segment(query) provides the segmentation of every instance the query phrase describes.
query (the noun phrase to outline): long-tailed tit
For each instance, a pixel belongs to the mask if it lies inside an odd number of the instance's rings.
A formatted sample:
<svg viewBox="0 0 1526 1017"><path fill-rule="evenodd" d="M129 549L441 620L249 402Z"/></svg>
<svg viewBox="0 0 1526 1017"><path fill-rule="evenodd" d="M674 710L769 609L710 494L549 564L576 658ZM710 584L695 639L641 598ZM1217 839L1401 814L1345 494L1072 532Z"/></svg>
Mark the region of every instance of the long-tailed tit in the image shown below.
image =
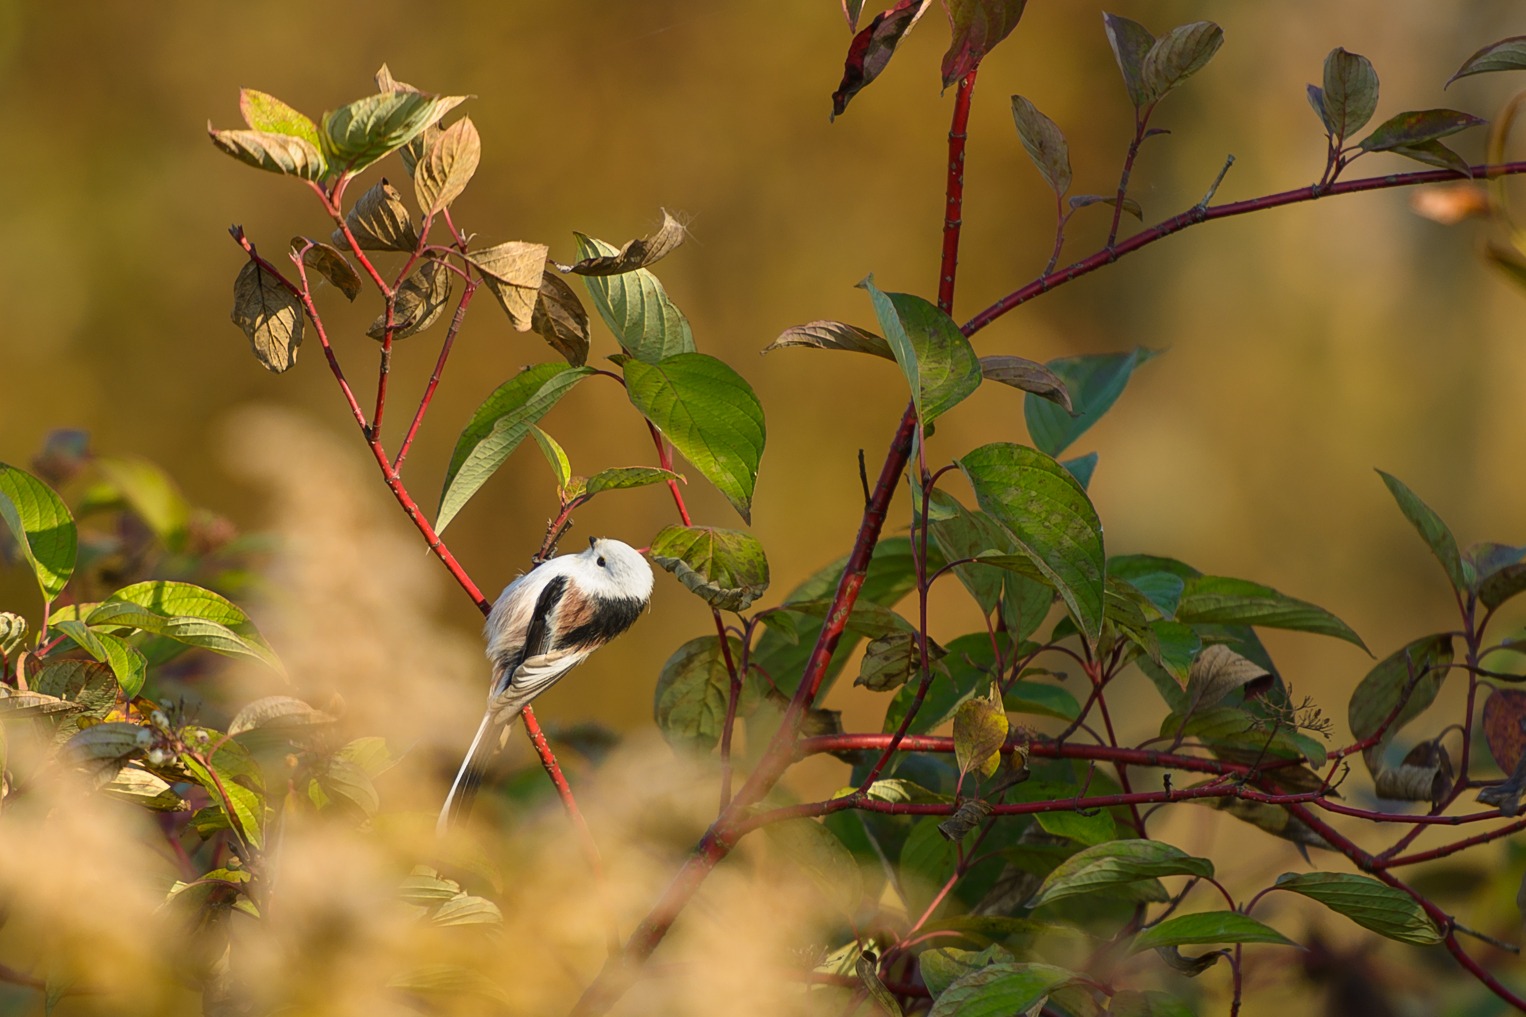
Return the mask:
<svg viewBox="0 0 1526 1017"><path fill-rule="evenodd" d="M653 586L653 571L640 553L622 541L592 537L587 551L553 557L512 581L498 597L485 623L486 653L493 666L493 678L485 714L446 799L437 824L441 833L468 811L486 772L487 763L524 707L598 649L630 627L648 604Z"/></svg>

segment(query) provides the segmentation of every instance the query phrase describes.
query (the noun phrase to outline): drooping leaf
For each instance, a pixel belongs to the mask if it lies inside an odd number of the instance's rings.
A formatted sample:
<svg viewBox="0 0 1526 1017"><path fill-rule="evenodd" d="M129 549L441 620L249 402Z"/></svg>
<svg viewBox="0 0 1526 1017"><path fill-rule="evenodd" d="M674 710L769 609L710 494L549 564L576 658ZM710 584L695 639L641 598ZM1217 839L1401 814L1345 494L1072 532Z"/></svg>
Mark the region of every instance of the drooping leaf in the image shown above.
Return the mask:
<svg viewBox="0 0 1526 1017"><path fill-rule="evenodd" d="M430 139L412 170L415 191L419 206L426 219L448 207L463 191L478 167L481 152L480 135L469 117L463 117Z"/></svg>
<svg viewBox="0 0 1526 1017"><path fill-rule="evenodd" d="M64 503L53 490L26 471L0 462L0 519L4 520L23 559L31 569L46 600L53 600L62 592L74 570L77 551L77 533L73 519Z"/></svg>
<svg viewBox="0 0 1526 1017"><path fill-rule="evenodd" d="M1442 519L1422 501L1414 492L1395 477L1379 469L1379 474L1405 516L1419 533L1440 563L1454 589L1460 592L1467 592L1470 585L1455 538Z"/></svg>
<svg viewBox="0 0 1526 1017"><path fill-rule="evenodd" d="M516 331L525 332L532 328L538 300L542 290L548 252L546 245L519 241L509 241L485 249L471 251L466 258L481 273L483 283L500 303Z"/></svg>
<svg viewBox="0 0 1526 1017"><path fill-rule="evenodd" d="M1366 650L1366 645L1353 630L1333 614L1311 603L1287 596L1269 587L1246 580L1209 576L1199 576L1186 581L1176 613L1177 620L1190 624L1248 625L1292 630L1332 636L1346 641Z"/></svg>
<svg viewBox="0 0 1526 1017"><path fill-rule="evenodd" d="M605 255L587 256L562 270L575 274L600 276L622 274L651 265L675 250L683 241L686 235L685 227L666 209L662 209L663 220L658 230L650 236L631 240L613 254Z"/></svg>
<svg viewBox="0 0 1526 1017"><path fill-rule="evenodd" d="M583 366L586 362L590 344L589 317L577 295L556 272L548 267L543 273L531 318L530 329L545 339L552 348L572 366Z"/></svg>
<svg viewBox="0 0 1526 1017"><path fill-rule="evenodd" d="M1063 195L1071 185L1072 175L1066 139L1060 128L1028 99L1020 95L1013 95L1011 101L1012 113L1021 141L1031 160L1057 195Z"/></svg>
<svg viewBox="0 0 1526 1017"><path fill-rule="evenodd" d="M1324 66L1321 112L1328 131L1339 142L1367 125L1376 109L1379 95L1379 81L1371 62L1364 57L1337 47L1327 56Z"/></svg>
<svg viewBox="0 0 1526 1017"><path fill-rule="evenodd" d="M1306 873L1285 873L1277 878L1275 885L1278 889L1288 890L1311 898L1369 930L1390 939L1420 945L1441 943L1442 938L1435 925L1410 895L1370 877L1351 873L1310 872Z"/></svg>
<svg viewBox="0 0 1526 1017"><path fill-rule="evenodd" d="M1448 109L1431 109L1399 113L1386 121L1360 142L1359 147L1365 152L1385 151L1416 146L1439 139L1472 127L1483 125L1488 122L1470 114Z"/></svg>
<svg viewBox="0 0 1526 1017"><path fill-rule="evenodd" d="M974 392L983 379L979 361L968 341L950 317L925 299L908 294L882 292L875 286L872 275L858 284L869 293L885 336L909 384L920 421L926 426Z"/></svg>
<svg viewBox="0 0 1526 1017"><path fill-rule="evenodd" d="M995 442L968 453L959 463L974 489L979 505L1014 536L1020 551L1032 561L1064 599L1083 634L1094 640L1100 635L1103 617L1103 581L1106 567L1100 520L1081 486L1070 473L1047 455L1025 446Z"/></svg>
<svg viewBox="0 0 1526 1017"><path fill-rule="evenodd" d="M887 341L878 335L862 328L838 321L818 320L787 329L763 350L765 354L775 350L793 346L801 346L822 349L842 350L865 353L891 360L896 359Z"/></svg>
<svg viewBox="0 0 1526 1017"><path fill-rule="evenodd" d="M898 0L893 7L875 16L867 26L856 33L850 44L840 85L832 95L833 117L842 115L851 99L882 72L904 37L927 10L932 0Z"/></svg>
<svg viewBox="0 0 1526 1017"><path fill-rule="evenodd" d="M169 782L163 778L133 766L126 766L100 788L101 793L113 798L157 812L174 812L187 811L190 807L173 789Z"/></svg>
<svg viewBox="0 0 1526 1017"><path fill-rule="evenodd" d="M1463 175L1472 177L1472 170L1468 163L1457 153L1439 141L1427 140L1415 144L1395 147L1388 149L1392 154L1400 155L1425 164L1451 170Z"/></svg>
<svg viewBox="0 0 1526 1017"><path fill-rule="evenodd" d="M1050 872L1026 906L1034 908L1073 896L1104 890L1122 884L1165 876L1184 875L1211 878L1215 868L1210 860L1189 855L1174 846L1159 841L1129 839L1111 841L1086 848L1072 856Z"/></svg>
<svg viewBox="0 0 1526 1017"><path fill-rule="evenodd" d="M1128 353L1089 355L1056 359L1046 365L1065 383L1073 408L1073 414L1047 400L1032 398L1025 399L1024 412L1028 429L1035 446L1049 455L1057 457L1109 410L1122 392L1136 368L1158 355L1160 351L1138 347Z"/></svg>
<svg viewBox="0 0 1526 1017"><path fill-rule="evenodd" d="M749 383L722 361L700 353L679 353L652 365L636 358L625 364L627 392L632 404L667 437L684 457L727 498L744 520L750 522L751 503L766 437L763 409Z"/></svg>
<svg viewBox="0 0 1526 1017"><path fill-rule="evenodd" d="M1503 773L1513 773L1526 755L1526 692L1508 689L1496 688L1489 693L1484 705L1482 720L1486 744L1490 754Z"/></svg>
<svg viewBox="0 0 1526 1017"><path fill-rule="evenodd" d="M1173 28L1154 42L1143 58L1140 68L1143 90L1148 102L1157 102L1208 63L1223 43L1223 30L1213 22L1199 21Z"/></svg>
<svg viewBox="0 0 1526 1017"><path fill-rule="evenodd" d="M1508 70L1526 69L1526 36L1516 36L1503 39L1483 47L1470 56L1448 80L1446 86L1461 78L1475 74Z"/></svg>
<svg viewBox="0 0 1526 1017"><path fill-rule="evenodd" d="M1071 398L1064 381L1046 365L1022 357L1003 355L988 355L978 359L984 379L1007 385L1051 401L1068 412L1072 410Z"/></svg>
<svg viewBox="0 0 1526 1017"><path fill-rule="evenodd" d="M230 319L244 331L258 360L270 371L280 374L294 365L303 338L303 316L300 302L281 280L251 259L243 265L234 283L234 303Z"/></svg>
<svg viewBox="0 0 1526 1017"><path fill-rule="evenodd" d="M316 148L321 144L317 125L308 117L272 95L252 89L245 88L240 90L240 111L248 127L255 131L286 135L305 139Z"/></svg>
<svg viewBox="0 0 1526 1017"><path fill-rule="evenodd" d="M1046 964L1032 963L1005 963L986 966L961 977L949 986L935 1001L927 1017L1009 1017L1024 1014L1057 987L1078 977L1072 972Z"/></svg>
<svg viewBox="0 0 1526 1017"><path fill-rule="evenodd" d="M578 381L592 373L592 369L555 364L544 364L530 367L494 391L478 408L458 439L447 470L435 527L441 533L458 512L502 464L529 432L529 427L541 419Z"/></svg>
<svg viewBox="0 0 1526 1017"><path fill-rule="evenodd" d="M864 953L859 956L855 966L855 970L861 984L880 1012L888 1017L905 1017L897 998L885 985L878 976L875 963L872 959L873 954Z"/></svg>
<svg viewBox="0 0 1526 1017"><path fill-rule="evenodd" d="M133 584L118 590L94 608L85 619L92 628L111 626L130 627L225 655L246 657L257 660L278 671L283 671L281 664L250 618L241 608L214 592L187 582L153 580Z"/></svg>
<svg viewBox="0 0 1526 1017"><path fill-rule="evenodd" d="M265 822L265 789L261 768L245 747L217 732L206 729L187 728L184 735L191 748L180 755L180 761L192 778L208 792L214 805L225 812L234 829L256 851L262 847Z"/></svg>
<svg viewBox="0 0 1526 1017"><path fill-rule="evenodd" d="M1241 913L1229 911L1209 911L1173 917L1143 931L1135 938L1130 948L1131 953L1157 947L1225 943L1265 943L1283 945L1297 945L1274 929Z"/></svg>
<svg viewBox="0 0 1526 1017"><path fill-rule="evenodd" d="M654 364L670 356L696 350L688 320L668 297L660 281L647 268L632 271L610 276L583 276L584 280L595 306L623 349L635 359ZM598 239L574 233L581 259L618 256L618 249Z"/></svg>
<svg viewBox="0 0 1526 1017"><path fill-rule="evenodd" d="M1027 0L945 0L945 6L950 22L952 38L950 46L942 61L942 82L945 89L976 69L983 57L1012 32L1023 14Z"/></svg>
<svg viewBox="0 0 1526 1017"><path fill-rule="evenodd" d="M451 289L452 273L442 260L426 256L395 291L392 333L394 341L406 338L430 328L441 316L448 302ZM386 316L384 312L374 320L367 330L367 336L379 341L383 340L387 331Z"/></svg>
<svg viewBox="0 0 1526 1017"><path fill-rule="evenodd" d="M1389 716L1394 716L1381 741L1365 752L1364 757L1375 776L1382 770L1382 755L1394 734L1427 709L1435 699L1446 679L1454 656L1452 637L1446 633L1419 638L1391 654L1372 668L1355 689L1349 702L1348 721L1353 736L1361 742L1376 734Z"/></svg>
<svg viewBox="0 0 1526 1017"><path fill-rule="evenodd" d="M689 641L672 654L660 672L654 696L654 719L665 740L672 746L707 753L720 742L729 697L730 679L717 636L703 636ZM733 638L730 646L733 662L739 658L741 647Z"/></svg>
<svg viewBox="0 0 1526 1017"><path fill-rule="evenodd" d="M324 115L321 124L321 135L324 151L335 168L352 173L356 173L410 141L464 100L466 96L435 96L413 91L396 90L379 93L350 103Z"/></svg>
<svg viewBox="0 0 1526 1017"><path fill-rule="evenodd" d="M769 583L768 565L761 543L748 532L727 529L675 525L664 528L652 540L649 555L655 563L675 575L684 586L698 595L713 607L721 610L742 611L764 593Z"/></svg>
<svg viewBox="0 0 1526 1017"><path fill-rule="evenodd" d="M1139 23L1125 17L1104 12L1104 27L1131 101L1136 108L1144 106L1151 100L1143 76L1143 64L1145 57L1155 44L1155 37Z"/></svg>
<svg viewBox="0 0 1526 1017"><path fill-rule="evenodd" d="M953 731L956 759L961 775L976 771L988 777L994 774L1000 763L1000 750L1011 731L997 686L993 682L990 696L969 699L960 705L954 716Z"/></svg>
<svg viewBox="0 0 1526 1017"><path fill-rule="evenodd" d="M300 236L292 238L291 245L293 252L301 251L301 259L306 268L317 271L329 282L341 291L349 301L353 301L360 293L362 284L359 275L349 261L336 247Z"/></svg>
<svg viewBox="0 0 1526 1017"><path fill-rule="evenodd" d="M361 250L385 250L414 251L419 241L410 213L400 194L384 177L360 197L345 217L346 225ZM344 243L343 234L336 230L335 243Z"/></svg>
<svg viewBox="0 0 1526 1017"><path fill-rule="evenodd" d="M267 171L314 181L322 180L327 174L328 164L321 149L305 138L279 133L256 130L218 130L208 122L208 136L216 148L246 164Z"/></svg>

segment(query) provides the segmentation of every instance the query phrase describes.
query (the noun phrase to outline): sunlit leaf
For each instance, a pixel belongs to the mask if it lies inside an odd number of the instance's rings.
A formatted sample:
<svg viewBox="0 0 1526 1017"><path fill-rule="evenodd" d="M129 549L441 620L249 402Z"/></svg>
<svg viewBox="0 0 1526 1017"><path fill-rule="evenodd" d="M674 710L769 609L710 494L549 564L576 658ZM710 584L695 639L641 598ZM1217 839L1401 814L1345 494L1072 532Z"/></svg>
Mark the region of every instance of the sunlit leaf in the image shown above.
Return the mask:
<svg viewBox="0 0 1526 1017"><path fill-rule="evenodd" d="M449 300L453 274L442 260L426 257L395 291L392 333L394 341L406 338L430 328L441 316ZM379 341L383 340L387 332L386 316L384 312L374 320L367 330L367 336Z"/></svg>
<svg viewBox="0 0 1526 1017"><path fill-rule="evenodd" d="M252 259L244 263L234 283L234 303L230 319L244 331L251 344L254 354L261 364L274 373L284 372L294 365L303 338L303 315L300 301L279 278Z"/></svg>
<svg viewBox="0 0 1526 1017"><path fill-rule="evenodd" d="M548 249L546 245L519 241L510 241L468 253L467 260L481 273L484 285L495 297L508 315L513 329L522 332L532 329L538 300L543 290Z"/></svg>
<svg viewBox="0 0 1526 1017"><path fill-rule="evenodd" d="M255 130L218 130L209 123L207 129L210 140L216 148L246 164L267 171L314 181L322 180L327 175L328 165L321 148L304 138L285 134Z"/></svg>
<svg viewBox="0 0 1526 1017"><path fill-rule="evenodd" d="M303 264L309 269L316 271L343 293L348 300L353 301L360 293L362 284L359 275L343 254L335 247L300 236L293 238L291 245L293 252L300 251Z"/></svg>
<svg viewBox="0 0 1526 1017"><path fill-rule="evenodd" d="M531 317L530 329L545 339L550 346L572 366L581 366L586 363L590 344L589 317L577 295L555 270L547 268L543 273Z"/></svg>
<svg viewBox="0 0 1526 1017"><path fill-rule="evenodd" d="M687 234L682 224L666 209L662 209L663 220L658 230L650 236L629 241L613 254L586 256L563 270L582 275L613 275L625 273L651 265L670 253L682 243Z"/></svg>
<svg viewBox="0 0 1526 1017"><path fill-rule="evenodd" d="M345 217L346 225L361 250L386 250L413 251L418 245L418 236L413 225L411 215L400 194L384 177L360 197ZM343 234L335 231L335 244L344 242Z"/></svg>
<svg viewBox="0 0 1526 1017"><path fill-rule="evenodd" d="M305 139L317 148L321 143L317 125L308 117L274 96L252 89L245 88L240 90L240 111L248 127L256 131L287 135Z"/></svg>
<svg viewBox="0 0 1526 1017"><path fill-rule="evenodd" d="M281 664L248 615L239 607L218 594L190 583L154 580L133 584L118 590L92 610L85 620L91 627L120 626L135 628L189 645L205 648L224 655L249 657L282 672Z"/></svg>
<svg viewBox="0 0 1526 1017"><path fill-rule="evenodd" d="M748 532L727 529L675 525L664 528L652 540L648 554L656 564L674 574L682 584L718 610L742 611L766 591L769 581L768 565L761 543Z"/></svg>
<svg viewBox="0 0 1526 1017"><path fill-rule="evenodd" d="M324 115L321 124L321 136L325 153L336 168L355 173L407 143L464 100L465 96L437 96L401 90L384 92L355 101Z"/></svg>
<svg viewBox="0 0 1526 1017"><path fill-rule="evenodd" d="M956 761L962 775L976 771L988 777L994 774L1000 763L1000 751L1010 732L1010 726L1000 699L1000 692L993 683L991 696L972 698L961 704L954 715L953 732Z"/></svg>
<svg viewBox="0 0 1526 1017"><path fill-rule="evenodd" d="M64 503L52 489L24 470L0 462L0 519L4 520L21 555L33 572L45 599L52 600L62 592L74 570L77 550L77 533L73 519Z"/></svg>
<svg viewBox="0 0 1526 1017"><path fill-rule="evenodd" d="M609 276L583 276L584 280L595 306L623 349L635 359L654 364L677 353L694 352L695 346L689 322L668 296L660 281L649 269L636 270ZM574 233L581 259L618 256L618 249L598 239Z"/></svg>
<svg viewBox="0 0 1526 1017"><path fill-rule="evenodd" d="M898 0L891 8L875 16L865 28L857 32L852 40L845 60L843 76L838 88L832 95L833 117L841 116L850 100L882 72L905 36L930 6L932 0Z"/></svg>
<svg viewBox="0 0 1526 1017"><path fill-rule="evenodd" d="M462 117L430 140L412 171L416 196L423 215L427 218L447 208L462 192L476 171L481 155L480 135L469 117Z"/></svg>

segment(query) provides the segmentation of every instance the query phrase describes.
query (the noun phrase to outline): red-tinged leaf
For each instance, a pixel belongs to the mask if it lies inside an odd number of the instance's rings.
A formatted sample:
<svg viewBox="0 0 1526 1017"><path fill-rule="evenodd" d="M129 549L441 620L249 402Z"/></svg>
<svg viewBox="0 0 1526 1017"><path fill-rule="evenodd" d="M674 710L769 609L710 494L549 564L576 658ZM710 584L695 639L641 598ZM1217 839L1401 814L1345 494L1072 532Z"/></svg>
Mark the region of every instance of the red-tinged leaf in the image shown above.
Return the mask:
<svg viewBox="0 0 1526 1017"><path fill-rule="evenodd" d="M1324 67L1322 99L1324 121L1331 134L1338 139L1343 139L1366 125L1376 109L1379 93L1379 81L1371 63L1367 58L1338 47L1327 56Z"/></svg>
<svg viewBox="0 0 1526 1017"><path fill-rule="evenodd" d="M1482 48L1469 57L1446 83L1447 88L1453 82L1463 77L1481 73L1509 70L1526 69L1526 36L1514 36L1497 41Z"/></svg>
<svg viewBox="0 0 1526 1017"><path fill-rule="evenodd" d="M985 55L1011 33L1023 14L1027 0L945 0L952 36L951 44L942 61L942 80L945 88L975 70Z"/></svg>
<svg viewBox="0 0 1526 1017"><path fill-rule="evenodd" d="M837 91L833 93L833 118L843 114L849 101L883 71L901 41L925 12L932 0L898 0L895 6L879 14L851 41L844 68L844 75Z"/></svg>
<svg viewBox="0 0 1526 1017"><path fill-rule="evenodd" d="M1138 108L1150 101L1144 82L1142 68L1145 56L1155 44L1155 38L1144 26L1128 18L1104 12L1104 24L1106 33L1123 77L1131 102Z"/></svg>
<svg viewBox="0 0 1526 1017"><path fill-rule="evenodd" d="M1484 125L1487 121L1470 114L1448 109L1433 109L1429 110L1403 112L1386 121L1360 142L1359 147L1364 151L1370 152L1409 148L1453 134L1472 127Z"/></svg>
<svg viewBox="0 0 1526 1017"><path fill-rule="evenodd" d="M1143 59L1140 70L1145 92L1150 102L1158 101L1207 64L1223 43L1223 30L1213 22L1202 21L1175 27L1157 40Z"/></svg>
<svg viewBox="0 0 1526 1017"><path fill-rule="evenodd" d="M1512 773L1526 754L1526 692L1496 688L1491 693L1484 704L1483 719L1485 739L1491 755L1504 773Z"/></svg>

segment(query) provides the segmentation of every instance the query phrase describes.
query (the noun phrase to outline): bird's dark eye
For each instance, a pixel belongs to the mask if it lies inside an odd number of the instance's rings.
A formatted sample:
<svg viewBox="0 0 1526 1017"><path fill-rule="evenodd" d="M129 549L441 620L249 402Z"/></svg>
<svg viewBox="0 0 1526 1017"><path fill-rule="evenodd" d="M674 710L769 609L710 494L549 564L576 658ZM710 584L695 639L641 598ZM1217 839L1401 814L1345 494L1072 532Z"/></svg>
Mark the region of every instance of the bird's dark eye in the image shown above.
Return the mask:
<svg viewBox="0 0 1526 1017"><path fill-rule="evenodd" d="M606 567L606 559L602 556L597 558L597 562L598 566L602 567Z"/></svg>

